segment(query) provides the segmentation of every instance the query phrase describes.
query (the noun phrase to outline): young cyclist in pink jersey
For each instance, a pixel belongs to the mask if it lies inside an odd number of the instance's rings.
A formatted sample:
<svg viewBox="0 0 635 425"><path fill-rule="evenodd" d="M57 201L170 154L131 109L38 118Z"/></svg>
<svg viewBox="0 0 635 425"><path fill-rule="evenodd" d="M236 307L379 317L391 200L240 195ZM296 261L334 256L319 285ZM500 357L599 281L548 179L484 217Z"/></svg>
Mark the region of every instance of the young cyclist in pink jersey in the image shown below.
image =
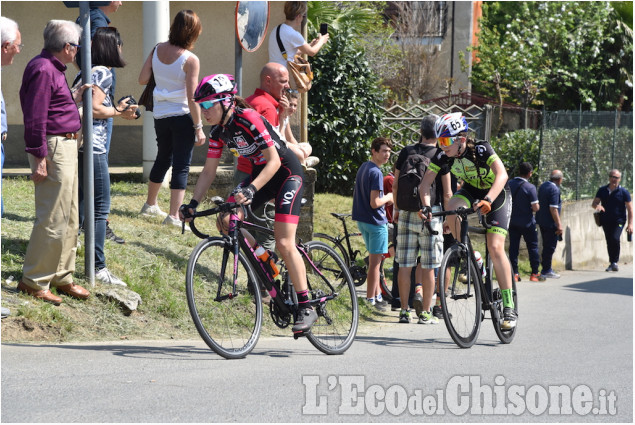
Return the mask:
<svg viewBox="0 0 635 425"><path fill-rule="evenodd" d="M277 248L286 264L297 295L300 310L292 330L296 333L307 332L317 319L317 314L309 305L305 265L295 246L295 239L299 218L303 188L303 171L298 159L267 120L249 107L241 98L236 96L237 91L233 76L228 74L213 74L202 79L195 92L194 99L200 106L205 119L213 126L210 133L207 159L198 180L190 204L180 207L193 213L215 178L223 146L227 146L234 155L248 158L253 164L252 174L235 188L228 200L256 207L275 197L276 201L274 232ZM253 247L256 243L255 239L245 230L245 235ZM220 224L221 230L226 231L228 224L228 216ZM181 220L187 220L181 212Z"/></svg>

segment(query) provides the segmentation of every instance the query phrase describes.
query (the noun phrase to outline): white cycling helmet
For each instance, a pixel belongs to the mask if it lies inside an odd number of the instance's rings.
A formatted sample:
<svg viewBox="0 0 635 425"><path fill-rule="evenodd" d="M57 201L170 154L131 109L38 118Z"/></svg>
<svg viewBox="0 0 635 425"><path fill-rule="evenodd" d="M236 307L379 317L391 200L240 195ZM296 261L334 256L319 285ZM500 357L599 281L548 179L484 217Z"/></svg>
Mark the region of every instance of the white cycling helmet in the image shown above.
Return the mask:
<svg viewBox="0 0 635 425"><path fill-rule="evenodd" d="M465 117L459 112L446 114L437 119L435 126L436 138L442 138L453 137L462 132L467 132L469 127Z"/></svg>

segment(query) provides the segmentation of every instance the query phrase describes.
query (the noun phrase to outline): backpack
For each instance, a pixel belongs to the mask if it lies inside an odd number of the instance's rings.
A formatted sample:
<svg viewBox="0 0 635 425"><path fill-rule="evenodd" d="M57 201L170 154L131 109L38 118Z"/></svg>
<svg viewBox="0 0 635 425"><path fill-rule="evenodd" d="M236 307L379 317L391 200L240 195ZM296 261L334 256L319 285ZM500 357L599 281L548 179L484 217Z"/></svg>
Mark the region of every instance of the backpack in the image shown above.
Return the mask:
<svg viewBox="0 0 635 425"><path fill-rule="evenodd" d="M421 202L419 194L419 185L432 159L425 154L433 155L436 150L434 146L425 146L429 148L425 153L411 153L404 162L400 170L396 203L398 209L408 211L415 212L421 210ZM436 191L436 186L434 182L430 188L431 205L435 205Z"/></svg>

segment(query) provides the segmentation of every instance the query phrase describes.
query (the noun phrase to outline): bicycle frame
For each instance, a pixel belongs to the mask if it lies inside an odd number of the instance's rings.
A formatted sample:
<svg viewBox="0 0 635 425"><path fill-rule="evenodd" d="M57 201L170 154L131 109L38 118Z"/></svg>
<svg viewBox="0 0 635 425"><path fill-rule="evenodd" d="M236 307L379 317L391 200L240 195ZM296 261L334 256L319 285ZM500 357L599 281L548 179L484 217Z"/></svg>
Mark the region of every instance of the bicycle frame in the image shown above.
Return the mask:
<svg viewBox="0 0 635 425"><path fill-rule="evenodd" d="M234 260L232 295L220 297L221 287L219 287L216 299L219 301L236 295L236 288L238 265L238 251L242 250L250 264L256 272L258 281L265 287L283 314L293 313L297 307L297 300L286 300L282 298L279 283L269 272L261 261L255 254L246 237L241 233L240 229L251 230L257 230L272 235L274 234L273 230L267 227L241 219L234 208L230 210L229 229L227 235L222 235L226 240L229 246L233 248ZM316 300L309 300L309 304L313 306L335 298L337 294L331 284L314 264L301 243L295 245L302 256L318 274L322 280L332 292ZM244 209L245 215L257 219L248 207ZM224 266L230 251L225 251L223 261ZM292 285L286 277L284 285ZM221 276L225 275L226 269L221 270ZM196 229L195 234L201 234ZM311 291L310 282L307 282ZM286 293L292 294L291 290ZM207 215L206 212L200 215Z"/></svg>

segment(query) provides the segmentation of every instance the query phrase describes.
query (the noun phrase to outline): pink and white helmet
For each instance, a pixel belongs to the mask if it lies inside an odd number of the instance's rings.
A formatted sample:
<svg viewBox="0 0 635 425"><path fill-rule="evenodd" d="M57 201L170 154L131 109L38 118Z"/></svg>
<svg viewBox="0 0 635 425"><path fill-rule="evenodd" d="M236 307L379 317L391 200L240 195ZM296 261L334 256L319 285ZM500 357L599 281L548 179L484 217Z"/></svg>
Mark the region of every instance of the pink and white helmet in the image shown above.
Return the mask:
<svg viewBox="0 0 635 425"><path fill-rule="evenodd" d="M194 95L195 102L199 103L210 100L228 98L232 98L237 92L237 87L233 75L229 74L213 74L203 78L196 89Z"/></svg>

